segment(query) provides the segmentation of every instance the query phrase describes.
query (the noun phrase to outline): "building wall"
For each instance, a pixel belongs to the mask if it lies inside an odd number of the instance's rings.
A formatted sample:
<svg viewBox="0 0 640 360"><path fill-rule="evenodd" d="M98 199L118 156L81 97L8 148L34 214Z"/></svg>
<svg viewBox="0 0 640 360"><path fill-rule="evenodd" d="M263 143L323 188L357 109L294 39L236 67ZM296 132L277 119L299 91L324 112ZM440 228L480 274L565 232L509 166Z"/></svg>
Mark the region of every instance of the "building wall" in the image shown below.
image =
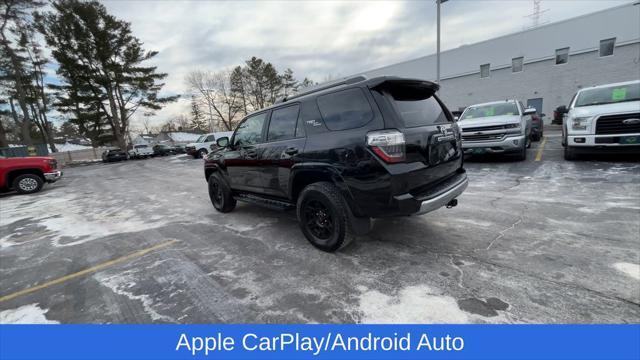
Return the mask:
<svg viewBox="0 0 640 360"><path fill-rule="evenodd" d="M561 105L567 105L577 90L583 87L609 83L640 79L640 42L615 47L613 56L599 57L598 50L570 55L568 63L559 65L555 65L555 56L544 60L525 63L522 72L513 73L510 66L491 70L490 78L480 78L478 62L478 72L468 75L444 79L441 82L440 96L448 107L453 110L477 103L513 98L519 99L526 105L528 99L543 98L543 110L538 112L547 114L547 119L551 117L554 109Z"/></svg>

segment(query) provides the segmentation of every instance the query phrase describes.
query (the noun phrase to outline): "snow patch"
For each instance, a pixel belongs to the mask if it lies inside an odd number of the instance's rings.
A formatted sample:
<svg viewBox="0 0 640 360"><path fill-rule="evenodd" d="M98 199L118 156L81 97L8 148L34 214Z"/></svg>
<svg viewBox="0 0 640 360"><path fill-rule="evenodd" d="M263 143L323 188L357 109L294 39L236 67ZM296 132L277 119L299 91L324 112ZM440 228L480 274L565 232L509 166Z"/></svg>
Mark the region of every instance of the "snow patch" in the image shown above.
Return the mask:
<svg viewBox="0 0 640 360"><path fill-rule="evenodd" d="M56 150L59 152L63 152L81 150L92 149L92 147L83 145L73 144L67 142L63 144L55 144Z"/></svg>
<svg viewBox="0 0 640 360"><path fill-rule="evenodd" d="M48 311L48 309L43 309L39 307L39 304L35 303L33 304L25 305L15 309L4 310L0 312L0 324L59 324L59 322L54 320L48 320L45 315Z"/></svg>
<svg viewBox="0 0 640 360"><path fill-rule="evenodd" d="M134 290L137 284L133 279L134 278L126 273L121 273L109 276L101 273L98 273L93 276L103 285L115 293L126 297L135 301L140 301L146 314L150 316L153 321L159 321L176 322L172 318L158 313L153 307L153 300L148 294L135 295Z"/></svg>
<svg viewBox="0 0 640 360"><path fill-rule="evenodd" d="M362 319L362 323L470 323L470 317L458 307L456 300L452 297L437 294L429 287L425 285L408 286L400 291L396 296L390 296L374 290L368 291L360 295L360 310L364 315Z"/></svg>
<svg viewBox="0 0 640 360"><path fill-rule="evenodd" d="M640 280L640 265L638 264L629 263L621 262L622 263L617 263L613 264L613 267L617 270L637 280Z"/></svg>

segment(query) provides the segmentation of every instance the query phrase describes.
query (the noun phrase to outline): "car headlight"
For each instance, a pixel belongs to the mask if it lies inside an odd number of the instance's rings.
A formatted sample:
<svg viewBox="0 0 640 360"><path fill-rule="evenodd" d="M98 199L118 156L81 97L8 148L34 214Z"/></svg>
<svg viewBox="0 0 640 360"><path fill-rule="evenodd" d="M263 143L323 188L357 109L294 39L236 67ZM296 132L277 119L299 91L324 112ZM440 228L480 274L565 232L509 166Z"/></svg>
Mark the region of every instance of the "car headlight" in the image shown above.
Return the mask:
<svg viewBox="0 0 640 360"><path fill-rule="evenodd" d="M589 117L576 117L572 119L572 129L575 130L586 130L587 128L587 124L590 119Z"/></svg>

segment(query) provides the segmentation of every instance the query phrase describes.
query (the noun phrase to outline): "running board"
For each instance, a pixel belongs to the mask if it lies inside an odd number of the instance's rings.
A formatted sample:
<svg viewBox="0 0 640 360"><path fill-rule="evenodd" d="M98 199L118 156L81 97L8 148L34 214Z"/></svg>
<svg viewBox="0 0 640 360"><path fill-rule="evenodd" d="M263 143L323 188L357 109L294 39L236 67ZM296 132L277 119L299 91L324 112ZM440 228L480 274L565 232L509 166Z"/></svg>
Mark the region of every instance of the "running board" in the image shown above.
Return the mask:
<svg viewBox="0 0 640 360"><path fill-rule="evenodd" d="M295 209L295 205L288 202L265 198L254 195L248 194L238 194L234 196L235 200L258 205L269 208L283 211Z"/></svg>

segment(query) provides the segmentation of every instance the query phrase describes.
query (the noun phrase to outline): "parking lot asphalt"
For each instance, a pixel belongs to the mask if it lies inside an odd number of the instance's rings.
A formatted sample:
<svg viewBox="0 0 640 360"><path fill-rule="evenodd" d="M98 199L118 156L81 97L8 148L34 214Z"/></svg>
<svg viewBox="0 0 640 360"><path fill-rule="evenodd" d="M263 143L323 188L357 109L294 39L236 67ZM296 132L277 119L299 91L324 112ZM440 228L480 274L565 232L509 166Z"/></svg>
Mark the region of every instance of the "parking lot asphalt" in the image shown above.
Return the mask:
<svg viewBox="0 0 640 360"><path fill-rule="evenodd" d="M470 158L465 163L471 183L455 208L438 210L423 216L377 220L370 235L362 237L338 253L319 252L307 242L298 227L294 212L279 212L242 203L230 214L216 213L209 200L200 160L179 156L68 168L62 180L37 194L24 196L9 194L0 196L0 322L124 323L518 323L640 323L640 164L633 158L597 157L575 162L563 161L558 130L548 129L543 142L534 143L524 163L505 158Z"/></svg>

